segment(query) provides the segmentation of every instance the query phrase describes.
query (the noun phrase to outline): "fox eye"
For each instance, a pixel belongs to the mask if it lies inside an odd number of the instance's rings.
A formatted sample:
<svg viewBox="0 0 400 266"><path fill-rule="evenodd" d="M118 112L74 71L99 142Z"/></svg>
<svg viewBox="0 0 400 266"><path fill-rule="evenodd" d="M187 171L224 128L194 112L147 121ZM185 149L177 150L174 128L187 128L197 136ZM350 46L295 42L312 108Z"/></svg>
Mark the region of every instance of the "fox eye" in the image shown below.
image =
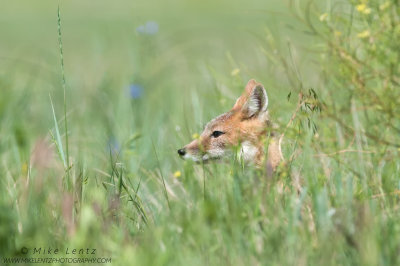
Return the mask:
<svg viewBox="0 0 400 266"><path fill-rule="evenodd" d="M223 132L221 131L213 131L211 135L212 137L216 138L226 133Z"/></svg>

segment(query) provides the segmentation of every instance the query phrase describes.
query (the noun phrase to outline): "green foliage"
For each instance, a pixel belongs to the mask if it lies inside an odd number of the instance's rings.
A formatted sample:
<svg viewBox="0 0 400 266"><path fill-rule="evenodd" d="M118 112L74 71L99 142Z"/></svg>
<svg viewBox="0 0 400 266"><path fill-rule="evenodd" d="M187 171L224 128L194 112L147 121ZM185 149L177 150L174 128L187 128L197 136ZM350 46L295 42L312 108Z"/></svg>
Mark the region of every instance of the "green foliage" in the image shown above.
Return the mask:
<svg viewBox="0 0 400 266"><path fill-rule="evenodd" d="M0 70L0 260L5 256L37 257L31 253L22 254L22 247L81 248L97 248L96 257L111 257L114 265L353 265L399 265L400 233L399 197L400 191L400 89L400 9L398 1L364 1L290 1L286 3L258 1L235 3L230 1L176 2L182 9L177 8L168 1L156 5L127 1L112 6L108 1L99 1L96 7L73 1L63 2L58 13L55 1L33 4L15 2L5 3L3 21L9 27L1 27ZM234 157L229 163L197 165L179 159L175 151L196 136L208 120L230 109L250 78L261 81L267 89L271 120L278 125L276 132L284 134L283 148L286 161L273 178L266 178L264 171L245 166ZM33 9L24 14L24 4Z"/></svg>

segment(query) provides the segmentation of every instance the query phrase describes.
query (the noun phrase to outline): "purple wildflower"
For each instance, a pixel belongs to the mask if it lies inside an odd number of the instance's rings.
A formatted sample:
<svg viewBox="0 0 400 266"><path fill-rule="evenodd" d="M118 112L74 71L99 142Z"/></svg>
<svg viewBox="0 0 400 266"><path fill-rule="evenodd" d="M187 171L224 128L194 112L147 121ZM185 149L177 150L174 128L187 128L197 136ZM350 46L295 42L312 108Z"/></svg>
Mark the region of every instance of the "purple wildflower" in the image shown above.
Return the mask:
<svg viewBox="0 0 400 266"><path fill-rule="evenodd" d="M134 99L138 99L141 98L141 97L143 93L143 87L141 85L137 84L131 84L129 87L129 91L130 97Z"/></svg>
<svg viewBox="0 0 400 266"><path fill-rule="evenodd" d="M149 21L142 25L138 26L136 29L137 32L144 35L154 35L158 32L159 28L159 26L157 22L153 21Z"/></svg>

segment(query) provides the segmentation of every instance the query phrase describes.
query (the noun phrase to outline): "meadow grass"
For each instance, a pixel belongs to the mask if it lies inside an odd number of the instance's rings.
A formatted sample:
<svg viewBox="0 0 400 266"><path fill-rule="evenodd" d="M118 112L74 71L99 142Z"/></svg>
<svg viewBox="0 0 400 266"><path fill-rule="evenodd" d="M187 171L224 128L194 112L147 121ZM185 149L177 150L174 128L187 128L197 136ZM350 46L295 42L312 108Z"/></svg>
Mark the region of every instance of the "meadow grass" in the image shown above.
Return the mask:
<svg viewBox="0 0 400 266"><path fill-rule="evenodd" d="M175 1L147 3L124 1L113 5L106 1L99 1L94 5L77 1L62 2L59 10L53 0L34 4L22 1L4 4L0 33L3 37L0 49L0 259L7 257L37 258L32 248L96 248L96 255L53 255L48 257L112 258L113 265L395 265L399 263L400 242L399 203L400 179L400 65L400 9L398 1L288 1L214 2L190 3ZM269 113L278 133L284 133L283 148L286 161L273 178L266 178L264 171L245 166L233 158L228 163L196 165L179 159L176 151L202 131L204 124L212 118L230 109L251 77L263 83L269 96Z"/></svg>

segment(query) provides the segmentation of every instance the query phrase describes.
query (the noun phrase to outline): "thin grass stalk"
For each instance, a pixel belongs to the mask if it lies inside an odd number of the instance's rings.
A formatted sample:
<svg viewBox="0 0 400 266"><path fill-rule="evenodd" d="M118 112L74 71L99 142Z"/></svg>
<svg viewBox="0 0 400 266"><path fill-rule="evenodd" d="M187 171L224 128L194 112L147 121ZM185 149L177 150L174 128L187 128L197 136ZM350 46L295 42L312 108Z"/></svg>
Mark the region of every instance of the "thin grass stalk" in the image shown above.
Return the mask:
<svg viewBox="0 0 400 266"><path fill-rule="evenodd" d="M168 207L170 209L171 209L168 195L168 191L167 191L165 182L161 167L160 163L155 147L153 140L152 142L152 146L156 157L157 163L160 173L164 189L164 193L167 201Z"/></svg>
<svg viewBox="0 0 400 266"><path fill-rule="evenodd" d="M70 170L69 149L68 131L67 110L66 88L66 83L64 67L63 52L62 40L61 25L60 8L58 5L58 36L60 55L61 72L62 76L62 84L64 96L64 115L65 135L66 135L65 140L66 160L67 166L66 171L67 185L67 189L69 188L70 178L69 170Z"/></svg>

